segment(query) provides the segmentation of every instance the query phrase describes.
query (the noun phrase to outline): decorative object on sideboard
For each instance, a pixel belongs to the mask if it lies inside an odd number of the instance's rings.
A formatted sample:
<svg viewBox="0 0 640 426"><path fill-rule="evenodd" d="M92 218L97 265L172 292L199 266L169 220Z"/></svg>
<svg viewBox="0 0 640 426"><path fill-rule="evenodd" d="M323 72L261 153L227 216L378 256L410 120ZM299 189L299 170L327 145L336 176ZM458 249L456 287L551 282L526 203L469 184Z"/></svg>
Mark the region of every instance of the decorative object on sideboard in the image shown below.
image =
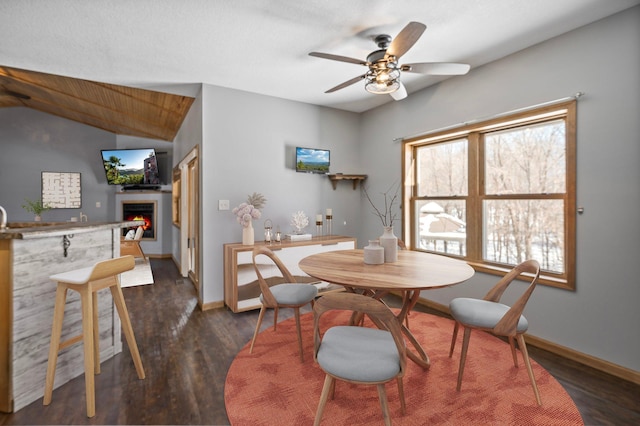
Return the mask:
<svg viewBox="0 0 640 426"><path fill-rule="evenodd" d="M320 237L323 236L323 218L322 214L317 214L316 217L316 236Z"/></svg>
<svg viewBox="0 0 640 426"><path fill-rule="evenodd" d="M243 226L242 243L245 245L253 245L255 239L254 230L252 225L252 221L261 217L260 209L263 207L266 202L266 198L261 194L254 192L253 194L248 196L247 201L234 208L232 211L236 216L237 222Z"/></svg>
<svg viewBox="0 0 640 426"><path fill-rule="evenodd" d="M273 230L272 222L270 219L266 219L264 223L264 239L265 243L271 244L272 240L272 228Z"/></svg>
<svg viewBox="0 0 640 426"><path fill-rule="evenodd" d="M294 234L302 234L304 229L308 226L309 220L304 211L299 211L292 214L291 225L294 230Z"/></svg>
<svg viewBox="0 0 640 426"><path fill-rule="evenodd" d="M384 229L384 232L379 239L380 245L384 248L385 254L385 262L397 262L397 238L393 233L393 223L397 216L395 205L398 200L399 185L394 184L389 187L387 191L383 193L383 207L378 209L364 186L362 186L362 190L373 208L374 212L380 219Z"/></svg>
<svg viewBox="0 0 640 426"><path fill-rule="evenodd" d="M242 232L242 241L243 245L253 245L255 241L255 233L251 221L249 221L247 226L244 226Z"/></svg>
<svg viewBox="0 0 640 426"><path fill-rule="evenodd" d="M327 208L326 211L326 215L327 231L327 235L332 235L332 218L333 220L332 210L331 208Z"/></svg>
<svg viewBox="0 0 640 426"><path fill-rule="evenodd" d="M51 209L49 205L43 203L41 199L34 200L26 199L25 198L25 202L22 206L22 208L31 213L35 215L34 221L41 221L41 217L42 213Z"/></svg>
<svg viewBox="0 0 640 426"><path fill-rule="evenodd" d="M384 248L380 246L379 240L369 240L369 245L364 248L364 264L372 264L374 265L381 264L385 263Z"/></svg>

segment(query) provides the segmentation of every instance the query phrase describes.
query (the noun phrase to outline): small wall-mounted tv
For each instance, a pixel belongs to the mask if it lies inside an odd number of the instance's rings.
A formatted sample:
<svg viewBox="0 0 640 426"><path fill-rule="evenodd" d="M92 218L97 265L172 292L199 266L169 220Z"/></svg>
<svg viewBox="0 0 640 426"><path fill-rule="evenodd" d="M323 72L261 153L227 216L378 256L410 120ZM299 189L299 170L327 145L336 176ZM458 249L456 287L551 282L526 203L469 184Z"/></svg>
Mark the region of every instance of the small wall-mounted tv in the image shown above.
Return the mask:
<svg viewBox="0 0 640 426"><path fill-rule="evenodd" d="M325 174L329 173L330 163L330 151L323 149L296 147L296 172L316 173Z"/></svg>
<svg viewBox="0 0 640 426"><path fill-rule="evenodd" d="M127 149L101 150L101 153L108 185L121 185L125 186L134 185L160 185L161 183L156 153L154 148L146 148L142 149Z"/></svg>

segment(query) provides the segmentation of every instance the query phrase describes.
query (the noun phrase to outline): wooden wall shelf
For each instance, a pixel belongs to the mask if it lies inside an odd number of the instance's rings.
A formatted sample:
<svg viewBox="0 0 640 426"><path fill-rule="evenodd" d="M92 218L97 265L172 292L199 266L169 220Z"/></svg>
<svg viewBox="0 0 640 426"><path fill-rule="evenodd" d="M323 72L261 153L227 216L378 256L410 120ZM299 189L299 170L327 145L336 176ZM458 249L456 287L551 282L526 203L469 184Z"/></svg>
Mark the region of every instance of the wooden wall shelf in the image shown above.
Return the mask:
<svg viewBox="0 0 640 426"><path fill-rule="evenodd" d="M342 180L348 180L352 181L354 190L357 189L358 183L365 180L368 176L364 174L329 174L328 176L331 181L334 191L337 187L337 183Z"/></svg>

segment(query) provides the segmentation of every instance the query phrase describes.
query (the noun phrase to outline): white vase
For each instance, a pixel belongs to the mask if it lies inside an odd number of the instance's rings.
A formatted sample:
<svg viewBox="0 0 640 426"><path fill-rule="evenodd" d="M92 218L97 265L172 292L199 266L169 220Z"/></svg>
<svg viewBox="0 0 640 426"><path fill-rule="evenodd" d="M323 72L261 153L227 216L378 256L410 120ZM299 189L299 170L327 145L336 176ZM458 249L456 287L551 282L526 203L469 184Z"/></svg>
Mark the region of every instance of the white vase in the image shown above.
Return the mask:
<svg viewBox="0 0 640 426"><path fill-rule="evenodd" d="M369 245L364 248L364 264L383 264L385 260L384 257L384 249L380 245L378 240L369 240Z"/></svg>
<svg viewBox="0 0 640 426"><path fill-rule="evenodd" d="M254 229L251 222L250 221L248 227L243 227L242 240L242 244L245 245L253 245L254 243Z"/></svg>
<svg viewBox="0 0 640 426"><path fill-rule="evenodd" d="M380 244L384 250L384 258L386 263L392 263L397 261L398 257L397 253L398 249L398 241L397 237L393 233L393 227L384 227L384 233L379 237Z"/></svg>

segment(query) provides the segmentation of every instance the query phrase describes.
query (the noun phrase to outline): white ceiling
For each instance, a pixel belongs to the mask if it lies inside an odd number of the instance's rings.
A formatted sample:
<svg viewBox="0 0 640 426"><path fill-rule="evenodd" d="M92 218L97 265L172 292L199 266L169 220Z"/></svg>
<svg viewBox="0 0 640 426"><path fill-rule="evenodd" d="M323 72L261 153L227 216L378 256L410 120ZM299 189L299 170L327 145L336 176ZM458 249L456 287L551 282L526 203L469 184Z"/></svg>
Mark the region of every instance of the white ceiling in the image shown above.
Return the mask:
<svg viewBox="0 0 640 426"><path fill-rule="evenodd" d="M205 83L318 105L359 112L393 101L388 95L373 95L365 92L362 81L330 95L325 90L364 73L365 67L307 56L311 50L363 59L377 47L371 37L384 32L394 37L410 20L427 24L427 30L400 62L461 62L476 67L638 4L640 0L275 0L1 0L0 5L0 65L102 82L146 88L162 85L178 85L174 93L194 96L192 85L179 86L188 83ZM443 78L404 73L402 79L410 94Z"/></svg>

